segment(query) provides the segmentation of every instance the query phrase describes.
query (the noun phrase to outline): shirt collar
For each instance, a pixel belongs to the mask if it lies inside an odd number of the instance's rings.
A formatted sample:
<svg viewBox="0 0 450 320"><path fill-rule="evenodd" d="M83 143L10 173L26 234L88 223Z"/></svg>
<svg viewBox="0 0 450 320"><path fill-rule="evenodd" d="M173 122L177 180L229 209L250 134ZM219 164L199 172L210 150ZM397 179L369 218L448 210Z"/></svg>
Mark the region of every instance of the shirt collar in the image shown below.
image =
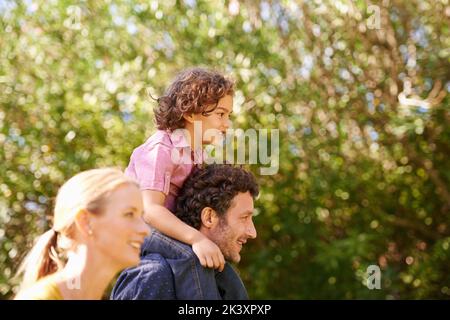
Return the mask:
<svg viewBox="0 0 450 320"><path fill-rule="evenodd" d="M183 149L188 148L191 154L192 160L193 160L195 164L202 164L207 157L206 151L202 149L202 147L198 148L195 150L192 149L185 135L183 134L184 130L179 130L175 132L168 132L169 135L171 140L174 147L178 149Z"/></svg>
<svg viewBox="0 0 450 320"><path fill-rule="evenodd" d="M190 149L190 144L187 139L185 135L181 132L183 132L183 130L177 130L173 132L168 132L169 135L171 140L174 147L178 148L182 148L189 147Z"/></svg>

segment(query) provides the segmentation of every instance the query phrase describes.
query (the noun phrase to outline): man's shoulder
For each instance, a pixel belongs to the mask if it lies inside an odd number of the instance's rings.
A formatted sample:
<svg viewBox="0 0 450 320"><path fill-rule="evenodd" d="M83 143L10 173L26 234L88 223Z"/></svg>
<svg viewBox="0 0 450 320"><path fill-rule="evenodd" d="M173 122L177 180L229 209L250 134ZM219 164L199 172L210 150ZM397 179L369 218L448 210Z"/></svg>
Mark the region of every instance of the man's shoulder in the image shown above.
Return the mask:
<svg viewBox="0 0 450 320"><path fill-rule="evenodd" d="M156 253L160 254L162 258L171 259L188 259L186 260L196 259L196 255L193 251L191 246L187 244L181 242L163 234L155 229L152 229L151 234L145 240L142 251L142 257Z"/></svg>
<svg viewBox="0 0 450 320"><path fill-rule="evenodd" d="M145 256L142 256L140 262L137 266L123 270L122 274L126 274L135 276L141 278L151 278L155 276L155 275L159 277L164 276L171 277L172 275L170 266L165 257L158 253L152 253Z"/></svg>
<svg viewBox="0 0 450 320"><path fill-rule="evenodd" d="M172 272L170 266L164 257L158 253L154 253L141 257L141 260L138 266L126 269L121 273L114 287L111 295L111 299L118 300L128 300L165 299L172 299L174 295L174 281Z"/></svg>
<svg viewBox="0 0 450 320"><path fill-rule="evenodd" d="M170 266L167 261L165 257L158 253L154 253L141 257L141 260L139 264L135 269L137 269L148 274L149 272L156 273L170 272Z"/></svg>

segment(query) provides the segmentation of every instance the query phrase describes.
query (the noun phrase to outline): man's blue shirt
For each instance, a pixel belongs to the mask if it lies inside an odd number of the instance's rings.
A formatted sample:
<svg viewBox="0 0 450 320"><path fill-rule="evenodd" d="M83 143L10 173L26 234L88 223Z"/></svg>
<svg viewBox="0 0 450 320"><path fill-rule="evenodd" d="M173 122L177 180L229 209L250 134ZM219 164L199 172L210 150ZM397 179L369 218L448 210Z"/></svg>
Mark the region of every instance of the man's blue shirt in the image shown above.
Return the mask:
<svg viewBox="0 0 450 320"><path fill-rule="evenodd" d="M217 300L224 299L239 300L248 299L247 292L240 278L230 264L226 263L224 270L219 272L212 269L203 267L190 246L168 237L153 229L151 235L145 239L141 252L141 260L138 266L124 270L119 277L112 291L111 299L118 300L130 300L134 299L147 300L160 299L197 300Z"/></svg>

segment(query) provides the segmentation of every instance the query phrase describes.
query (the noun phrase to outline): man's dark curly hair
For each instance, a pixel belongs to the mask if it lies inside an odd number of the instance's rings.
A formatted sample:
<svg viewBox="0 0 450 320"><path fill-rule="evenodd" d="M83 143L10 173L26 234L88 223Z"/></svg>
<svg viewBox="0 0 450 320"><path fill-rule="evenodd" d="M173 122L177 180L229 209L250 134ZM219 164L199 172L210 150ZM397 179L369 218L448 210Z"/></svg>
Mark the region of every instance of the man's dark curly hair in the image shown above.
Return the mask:
<svg viewBox="0 0 450 320"><path fill-rule="evenodd" d="M197 67L185 70L178 74L173 82L167 89L163 96L157 98L158 106L154 111L158 129L163 130L172 130L184 128L185 122L182 115L189 114L200 114L207 115L216 108L219 100L225 96L234 94L234 82L218 72Z"/></svg>
<svg viewBox="0 0 450 320"><path fill-rule="evenodd" d="M197 166L186 180L177 198L175 215L189 225L197 229L201 227L201 212L206 206L214 209L221 218L225 216L225 214L230 207L233 199L238 193L249 192L254 199L259 193L259 188L253 175L241 167L237 167L229 164L210 164L212 165Z"/></svg>

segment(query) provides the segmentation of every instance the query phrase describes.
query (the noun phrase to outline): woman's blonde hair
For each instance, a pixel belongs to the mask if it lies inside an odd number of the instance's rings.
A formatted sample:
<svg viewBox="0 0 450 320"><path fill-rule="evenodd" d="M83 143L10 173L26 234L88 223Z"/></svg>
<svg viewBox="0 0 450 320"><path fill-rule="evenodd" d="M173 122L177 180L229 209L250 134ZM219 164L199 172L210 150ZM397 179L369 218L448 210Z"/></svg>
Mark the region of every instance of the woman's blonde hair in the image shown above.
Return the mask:
<svg viewBox="0 0 450 320"><path fill-rule="evenodd" d="M17 276L23 274L23 279L21 285L21 290L32 285L40 279L57 271L64 266L63 261L59 258L60 254L65 252L73 246L73 231L76 214L80 211L84 209L94 214L101 214L106 201L111 193L120 186L126 184L133 184L138 186L138 183L134 180L125 176L123 172L118 169L112 168L102 168L84 171L70 178L59 190L56 198L54 214L53 228L49 230L39 237L30 252L25 258L18 271Z"/></svg>

